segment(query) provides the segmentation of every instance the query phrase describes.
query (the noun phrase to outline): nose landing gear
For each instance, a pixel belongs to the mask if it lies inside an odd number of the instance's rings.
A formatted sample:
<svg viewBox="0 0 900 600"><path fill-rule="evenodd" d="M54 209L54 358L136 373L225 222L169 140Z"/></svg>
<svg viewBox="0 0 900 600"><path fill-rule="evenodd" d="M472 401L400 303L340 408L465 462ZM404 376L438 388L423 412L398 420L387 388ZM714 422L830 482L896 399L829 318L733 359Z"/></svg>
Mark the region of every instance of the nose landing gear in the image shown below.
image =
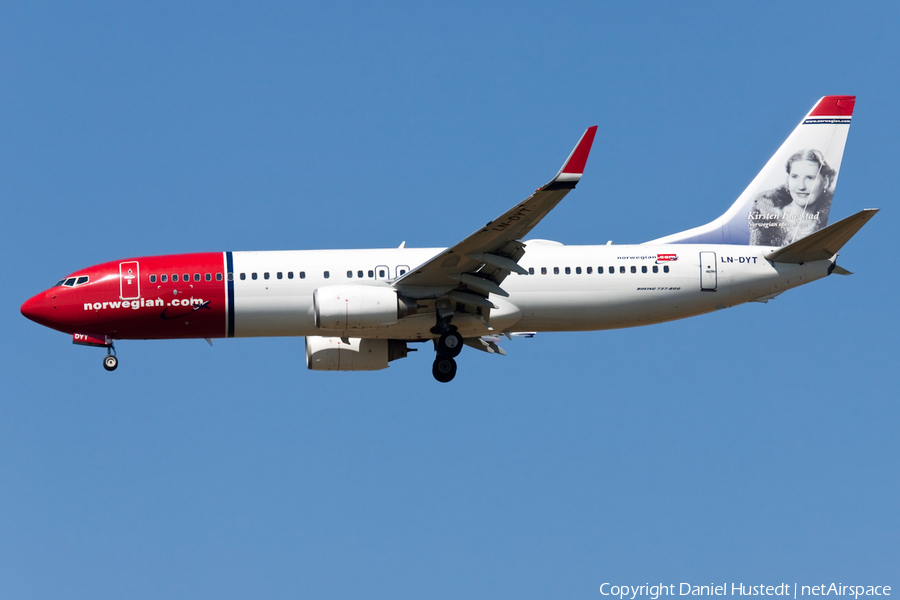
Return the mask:
<svg viewBox="0 0 900 600"><path fill-rule="evenodd" d="M113 371L118 367L118 362L113 345L112 346L112 342L107 348L108 352L107 356L104 357L103 362L104 369L108 371Z"/></svg>

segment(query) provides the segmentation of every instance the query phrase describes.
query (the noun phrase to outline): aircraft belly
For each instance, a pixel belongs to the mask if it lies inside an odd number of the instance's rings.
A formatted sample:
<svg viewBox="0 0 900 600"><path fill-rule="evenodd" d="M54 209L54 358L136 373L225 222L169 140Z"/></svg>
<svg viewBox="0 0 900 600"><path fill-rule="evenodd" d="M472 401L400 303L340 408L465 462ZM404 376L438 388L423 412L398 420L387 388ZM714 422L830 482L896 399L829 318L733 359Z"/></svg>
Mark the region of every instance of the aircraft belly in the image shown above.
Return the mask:
<svg viewBox="0 0 900 600"><path fill-rule="evenodd" d="M309 296L273 295L269 296L251 296L235 297L235 337L276 336L298 336L311 335L315 330L312 302Z"/></svg>
<svg viewBox="0 0 900 600"><path fill-rule="evenodd" d="M429 330L434 327L436 319L433 312L404 318L394 325L378 328L357 329L348 331L317 329L307 335L342 337L349 337L371 339L425 340L438 337ZM493 332L480 316L466 313L454 315L452 323L463 337L477 337L500 332L496 327Z"/></svg>

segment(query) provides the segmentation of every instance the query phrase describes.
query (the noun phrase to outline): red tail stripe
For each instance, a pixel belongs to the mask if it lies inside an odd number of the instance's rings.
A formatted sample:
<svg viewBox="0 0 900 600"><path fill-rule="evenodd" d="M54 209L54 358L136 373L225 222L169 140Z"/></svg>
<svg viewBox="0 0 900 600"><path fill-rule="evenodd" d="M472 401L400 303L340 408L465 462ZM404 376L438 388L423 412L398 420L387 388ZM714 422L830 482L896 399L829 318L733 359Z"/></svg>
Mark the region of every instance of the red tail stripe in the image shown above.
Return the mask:
<svg viewBox="0 0 900 600"><path fill-rule="evenodd" d="M851 116L853 112L855 104L856 96L826 96L815 107L810 114L810 116Z"/></svg>

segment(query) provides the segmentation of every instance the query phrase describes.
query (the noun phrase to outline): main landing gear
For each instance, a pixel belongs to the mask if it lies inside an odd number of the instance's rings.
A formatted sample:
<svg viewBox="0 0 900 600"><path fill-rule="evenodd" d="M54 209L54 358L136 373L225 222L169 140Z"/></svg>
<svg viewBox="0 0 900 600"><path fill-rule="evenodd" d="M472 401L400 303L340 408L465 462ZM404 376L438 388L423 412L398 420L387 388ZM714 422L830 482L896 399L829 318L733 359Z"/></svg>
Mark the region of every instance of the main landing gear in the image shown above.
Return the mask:
<svg viewBox="0 0 900 600"><path fill-rule="evenodd" d="M463 338L458 332L455 326L450 324L450 318L439 318L438 324L432 329L432 333L440 333L440 337L435 341L436 357L432 368L433 375L438 382L445 383L449 382L455 377L457 370L455 358L461 352L464 342Z"/></svg>
<svg viewBox="0 0 900 600"><path fill-rule="evenodd" d="M117 368L118 364L117 358L115 354L115 349L111 343L107 348L108 354L104 357L103 362L104 369L108 371L113 371Z"/></svg>
<svg viewBox="0 0 900 600"><path fill-rule="evenodd" d="M449 382L455 377L457 370L456 361L451 357L443 356L438 354L433 364L433 375L438 382L445 383Z"/></svg>

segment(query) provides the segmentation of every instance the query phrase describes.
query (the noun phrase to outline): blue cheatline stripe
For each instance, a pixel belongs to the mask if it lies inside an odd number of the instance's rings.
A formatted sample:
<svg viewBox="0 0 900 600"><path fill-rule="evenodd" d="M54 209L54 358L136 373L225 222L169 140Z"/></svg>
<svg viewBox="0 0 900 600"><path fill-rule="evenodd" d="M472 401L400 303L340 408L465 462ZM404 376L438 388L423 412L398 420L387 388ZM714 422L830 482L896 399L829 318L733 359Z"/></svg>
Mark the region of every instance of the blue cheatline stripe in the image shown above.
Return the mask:
<svg viewBox="0 0 900 600"><path fill-rule="evenodd" d="M226 257L227 303L227 337L234 337L235 312L234 303L234 284L233 261L232 252L226 252Z"/></svg>

